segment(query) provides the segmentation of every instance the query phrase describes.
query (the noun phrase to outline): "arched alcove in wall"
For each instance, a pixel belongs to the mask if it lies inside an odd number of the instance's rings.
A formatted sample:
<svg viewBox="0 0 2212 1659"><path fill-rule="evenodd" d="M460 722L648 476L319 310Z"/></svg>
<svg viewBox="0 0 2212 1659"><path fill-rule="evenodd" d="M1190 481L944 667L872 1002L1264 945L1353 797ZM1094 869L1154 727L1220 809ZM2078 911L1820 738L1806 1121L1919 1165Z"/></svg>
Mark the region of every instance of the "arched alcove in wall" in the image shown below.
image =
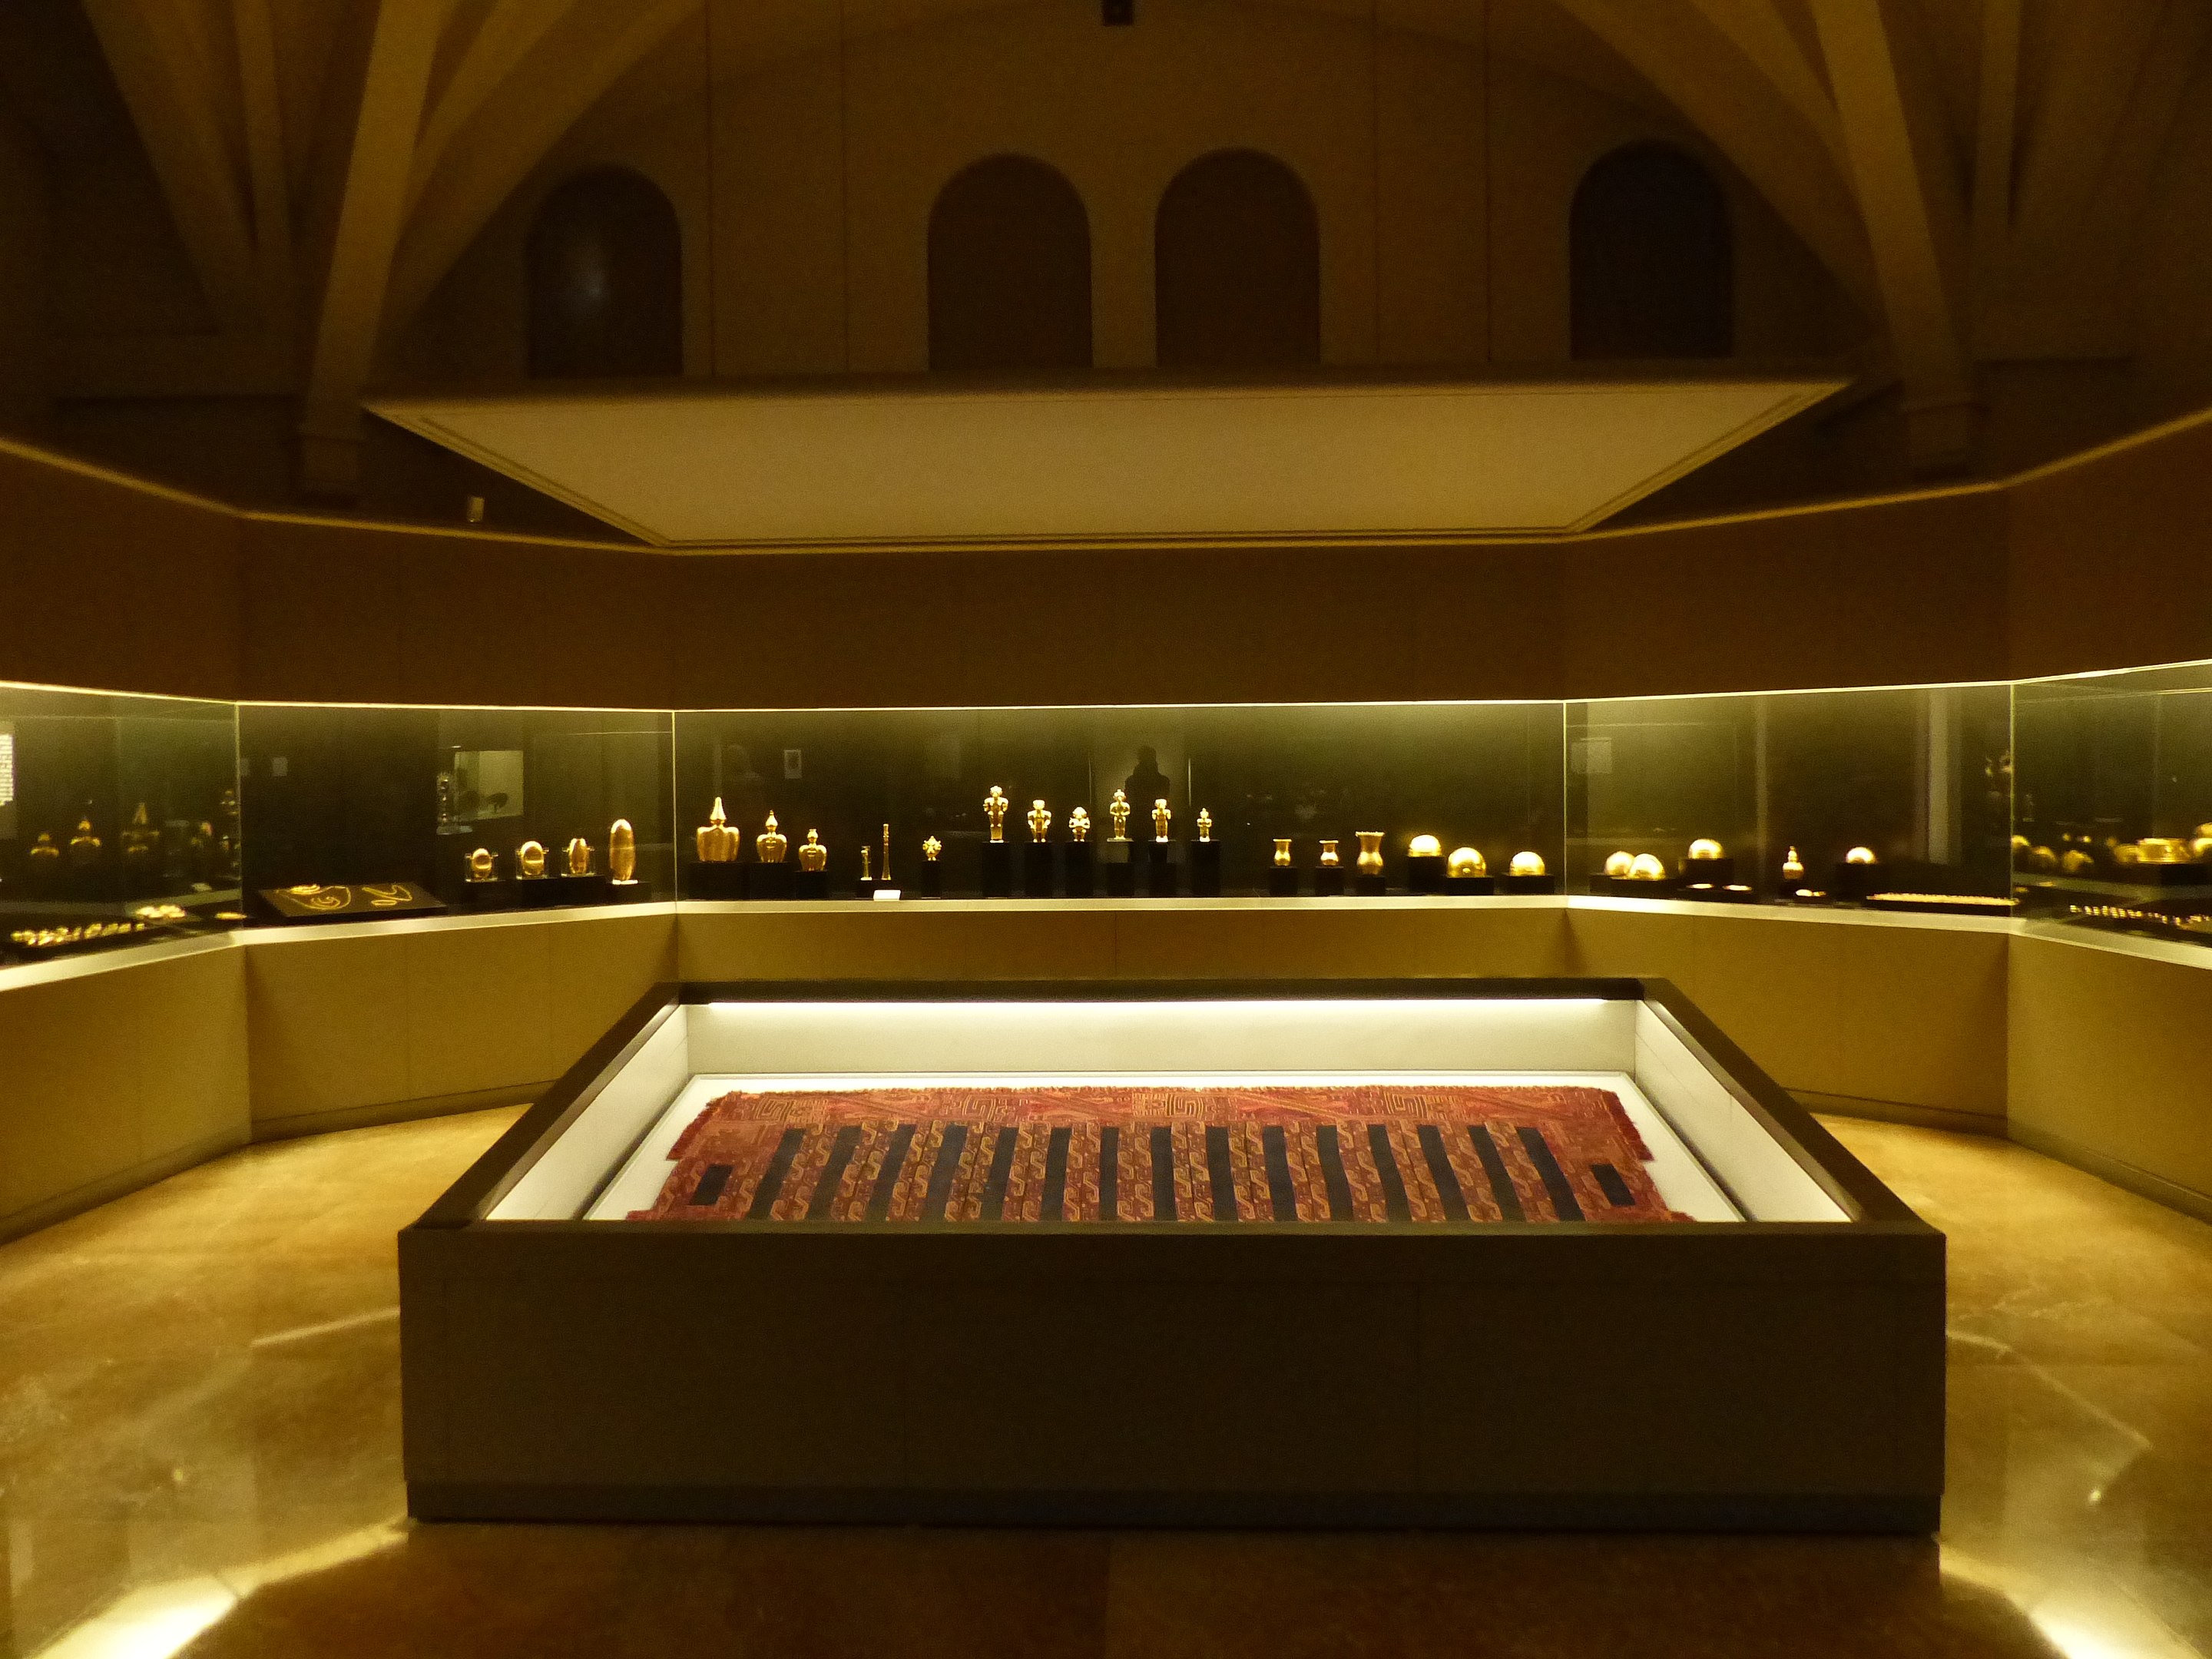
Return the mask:
<svg viewBox="0 0 2212 1659"><path fill-rule="evenodd" d="M1050 371L1088 368L1092 363L1091 246L1087 213L1080 198L1064 175L1042 161L1004 154L973 163L946 184L932 210L928 245L929 363L932 369L963 371Z"/></svg>
<svg viewBox="0 0 2212 1659"><path fill-rule="evenodd" d="M1723 187L1699 160L1670 145L1641 142L1611 152L1590 167L1577 189L1571 210L1570 246L1572 356L1577 359L1669 359L1724 357L1735 350L1733 235Z"/></svg>
<svg viewBox="0 0 2212 1659"><path fill-rule="evenodd" d="M1297 176L1281 161L1253 150L1227 150L1202 156L1179 173L1163 194L1155 218L1157 362L1164 368L1262 368L1310 366L1320 362L1320 255L1317 219L1312 200Z"/></svg>
<svg viewBox="0 0 2212 1659"><path fill-rule="evenodd" d="M556 187L539 208L530 229L526 251L529 292L529 372L538 377L651 377L683 373L683 306L680 228L673 206L657 185L629 169L605 168L580 174Z"/></svg>

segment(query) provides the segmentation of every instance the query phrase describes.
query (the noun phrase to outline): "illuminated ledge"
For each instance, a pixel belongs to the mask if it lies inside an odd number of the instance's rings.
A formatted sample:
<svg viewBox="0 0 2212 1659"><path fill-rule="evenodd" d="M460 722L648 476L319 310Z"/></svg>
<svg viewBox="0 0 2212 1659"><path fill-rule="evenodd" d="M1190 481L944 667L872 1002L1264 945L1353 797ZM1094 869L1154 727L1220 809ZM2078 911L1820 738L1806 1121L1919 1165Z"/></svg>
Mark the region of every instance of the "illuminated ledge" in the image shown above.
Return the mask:
<svg viewBox="0 0 2212 1659"><path fill-rule="evenodd" d="M1382 379L1370 375L1234 384L1122 374L1017 386L903 378L386 398L368 405L378 415L659 546L860 546L924 542L1038 546L1108 542L1217 543L1349 538L1414 539L1560 533L1583 530L1825 398L1847 383L1833 373L1602 378L1580 373L1504 380Z"/></svg>

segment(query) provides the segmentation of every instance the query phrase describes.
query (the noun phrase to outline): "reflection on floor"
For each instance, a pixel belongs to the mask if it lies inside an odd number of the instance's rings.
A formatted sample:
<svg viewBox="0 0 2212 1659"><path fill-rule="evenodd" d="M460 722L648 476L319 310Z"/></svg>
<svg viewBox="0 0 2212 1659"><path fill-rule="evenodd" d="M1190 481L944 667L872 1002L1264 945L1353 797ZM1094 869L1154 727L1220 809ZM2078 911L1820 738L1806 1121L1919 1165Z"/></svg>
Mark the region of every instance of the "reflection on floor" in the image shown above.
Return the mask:
<svg viewBox="0 0 2212 1659"><path fill-rule="evenodd" d="M2065 1655L2073 1659L2212 1653L2212 1230L2008 1145L1885 1126L1837 1122L1844 1139L1953 1241L1950 1489L1942 1541L1412 1534L1321 1535L410 1526L400 1517L393 1235L510 1121L498 1112L255 1148L0 1249L0 1655L143 1659L191 1656L749 1654L1181 1655Z"/></svg>

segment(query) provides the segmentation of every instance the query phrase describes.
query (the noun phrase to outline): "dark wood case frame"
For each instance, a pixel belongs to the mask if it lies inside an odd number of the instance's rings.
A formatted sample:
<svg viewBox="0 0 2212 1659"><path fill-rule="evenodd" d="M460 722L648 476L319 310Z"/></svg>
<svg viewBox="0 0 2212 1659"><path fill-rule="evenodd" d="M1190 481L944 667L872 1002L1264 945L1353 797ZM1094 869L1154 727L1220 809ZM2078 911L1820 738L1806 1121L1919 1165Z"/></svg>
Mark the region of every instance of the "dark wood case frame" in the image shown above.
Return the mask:
<svg viewBox="0 0 2212 1659"><path fill-rule="evenodd" d="M399 1239L405 1452L410 1513L422 1519L746 1520L1191 1525L1407 1525L1931 1532L1940 1518L1944 1403L1944 1243L1668 982L1631 979L669 984L649 993ZM485 1216L682 1002L1566 996L1644 1001L1850 1218L1843 1222L1496 1224L1486 1227L971 1224L932 1230L859 1224L488 1221Z"/></svg>

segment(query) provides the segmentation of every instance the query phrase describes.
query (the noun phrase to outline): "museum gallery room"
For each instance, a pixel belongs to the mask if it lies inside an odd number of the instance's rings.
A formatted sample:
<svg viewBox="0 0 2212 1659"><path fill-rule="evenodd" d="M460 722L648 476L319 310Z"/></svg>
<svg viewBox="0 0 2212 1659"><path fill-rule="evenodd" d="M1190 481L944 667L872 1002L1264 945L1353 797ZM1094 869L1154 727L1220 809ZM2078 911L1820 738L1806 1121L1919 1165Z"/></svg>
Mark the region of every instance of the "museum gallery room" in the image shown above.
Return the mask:
<svg viewBox="0 0 2212 1659"><path fill-rule="evenodd" d="M7 0L0 7L0 1659L590 1655L2158 1659L2212 1655L2212 4L2206 0Z"/></svg>

